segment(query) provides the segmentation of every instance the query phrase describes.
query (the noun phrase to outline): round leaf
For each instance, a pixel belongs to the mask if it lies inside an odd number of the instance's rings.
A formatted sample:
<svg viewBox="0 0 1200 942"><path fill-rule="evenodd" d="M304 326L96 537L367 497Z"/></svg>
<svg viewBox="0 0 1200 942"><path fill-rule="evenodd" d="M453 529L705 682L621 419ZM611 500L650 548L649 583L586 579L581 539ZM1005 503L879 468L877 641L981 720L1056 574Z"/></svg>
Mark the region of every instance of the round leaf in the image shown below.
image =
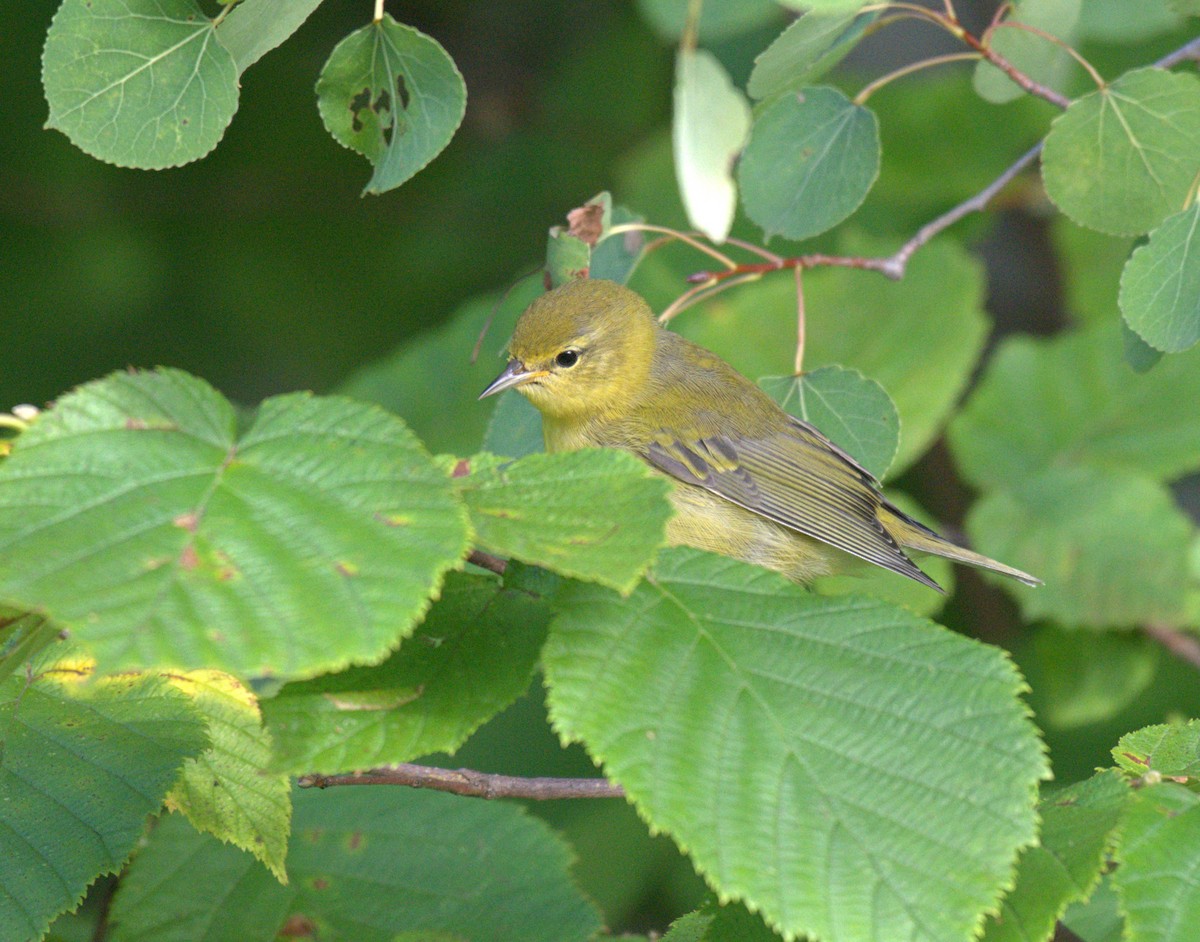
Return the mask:
<svg viewBox="0 0 1200 942"><path fill-rule="evenodd" d="M1200 223L1200 203L1194 203L1190 209L1169 218L1151 234L1147 242L1134 251L1126 265L1121 280L1119 302L1126 322L1140 337L1157 350L1173 353L1188 349L1200 340L1200 240L1196 236Z"/></svg>
<svg viewBox="0 0 1200 942"><path fill-rule="evenodd" d="M851 102L841 91L818 86L780 97L757 117L737 171L746 213L769 235L778 234L797 240L824 232L849 216L862 202L878 175L880 158L878 123L872 112Z"/></svg>

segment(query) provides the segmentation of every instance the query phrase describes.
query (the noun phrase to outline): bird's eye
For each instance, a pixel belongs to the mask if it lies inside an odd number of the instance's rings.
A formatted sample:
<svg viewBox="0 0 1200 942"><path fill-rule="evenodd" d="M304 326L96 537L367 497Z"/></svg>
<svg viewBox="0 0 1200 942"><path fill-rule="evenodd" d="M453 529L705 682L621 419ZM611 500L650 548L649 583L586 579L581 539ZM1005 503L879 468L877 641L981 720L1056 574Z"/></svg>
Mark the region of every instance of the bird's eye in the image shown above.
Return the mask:
<svg viewBox="0 0 1200 942"><path fill-rule="evenodd" d="M572 367L577 363L579 356L578 351L569 349L561 352L555 357L555 362L559 367L566 368Z"/></svg>

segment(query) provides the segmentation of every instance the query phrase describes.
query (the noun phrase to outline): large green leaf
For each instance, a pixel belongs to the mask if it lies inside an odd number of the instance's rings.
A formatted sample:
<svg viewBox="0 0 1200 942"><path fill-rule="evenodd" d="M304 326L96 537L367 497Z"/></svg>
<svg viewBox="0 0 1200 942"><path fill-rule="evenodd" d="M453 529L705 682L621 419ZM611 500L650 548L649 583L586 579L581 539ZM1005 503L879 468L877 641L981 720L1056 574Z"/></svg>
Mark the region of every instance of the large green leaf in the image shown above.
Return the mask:
<svg viewBox="0 0 1200 942"><path fill-rule="evenodd" d="M854 597L821 599L758 567L691 550L672 549L629 599L577 582L562 590L544 656L552 721L565 741L582 741L654 827L671 833L722 897L744 900L778 929L831 942L883 942L897 938L935 942L958 942L970 936L1011 878L1017 851L1035 838L1034 792L1047 770L1038 737L1018 697L1023 682L1003 654L886 604Z"/></svg>
<svg viewBox="0 0 1200 942"><path fill-rule="evenodd" d="M1056 921L1070 903L1087 897L1100 877L1114 833L1120 823L1130 789L1118 773L1107 771L1055 792L1040 803L1038 810L1042 820L1039 844L1023 851L1019 864L1016 884L1006 897L998 914L989 919L981 942L1030 942L1050 939Z"/></svg>
<svg viewBox="0 0 1200 942"><path fill-rule="evenodd" d="M318 107L327 130L343 145L364 155L375 168L364 192L378 194L399 186L427 165L450 141L465 115L466 87L452 59L437 41L385 14L382 19L350 34L334 48L317 84Z"/></svg>
<svg viewBox="0 0 1200 942"><path fill-rule="evenodd" d="M466 464L467 475L458 479L480 546L572 577L593 580L625 592L632 589L664 541L664 527L672 511L667 499L671 484L634 456L615 449L587 449L568 453L529 455L514 462L503 462L490 455L478 455Z"/></svg>
<svg viewBox="0 0 1200 942"><path fill-rule="evenodd" d="M275 0L241 0L217 26L218 39L232 55L239 74L290 37L305 21L323 0L292 0L282 6Z"/></svg>
<svg viewBox="0 0 1200 942"><path fill-rule="evenodd" d="M1055 468L1013 482L1012 489L992 491L971 508L966 527L979 551L1037 574L1046 585L1032 589L1015 584L1011 588L1027 620L1050 618L1064 623L1106 628L1135 625L1151 620L1177 624L1184 619L1188 578L1187 558L1196 529L1173 501L1167 487L1138 474L1087 467Z"/></svg>
<svg viewBox="0 0 1200 942"><path fill-rule="evenodd" d="M763 99L810 84L834 66L853 49L878 14L857 15L855 11L810 11L795 21L757 58L747 84L747 91L753 98Z"/></svg>
<svg viewBox="0 0 1200 942"><path fill-rule="evenodd" d="M1139 234L1150 230L1181 209L1200 169L1200 79L1193 75L1149 68L1128 72L1110 85L1077 100L1054 121L1042 152L1043 177L1048 195L1061 210L1081 225L1115 234Z"/></svg>
<svg viewBox="0 0 1200 942"><path fill-rule="evenodd" d="M1028 77L1057 91L1062 91L1072 61L1066 50L1045 37L1015 25L1002 25L992 32L991 48ZM1062 40L1067 44L1072 43L1083 4L1082 0L1019 0L1012 14L1003 23L1021 24ZM1004 103L1025 94L1023 89L1009 78L1000 68L986 61L979 61L974 76L974 87L982 97L993 103Z"/></svg>
<svg viewBox="0 0 1200 942"><path fill-rule="evenodd" d="M765 231L768 238L776 234L799 240L824 232L845 219L861 204L878 175L880 159L878 121L871 111L850 101L840 90L827 87L806 87L778 99L757 115L737 170L746 214Z"/></svg>
<svg viewBox="0 0 1200 942"><path fill-rule="evenodd" d="M793 377L763 377L758 383L790 414L812 424L844 449L878 479L882 480L896 453L900 436L899 416L895 405L882 386L857 371L837 366L828 366Z"/></svg>
<svg viewBox="0 0 1200 942"><path fill-rule="evenodd" d="M26 433L0 469L0 597L48 614L94 653L106 670L141 666L214 667L239 675L308 676L348 664L379 659L416 623L447 569L456 566L467 546L468 524L450 483L402 422L372 406L299 394L268 399L246 432L238 434L232 405L205 383L176 370L114 375L66 395Z"/></svg>
<svg viewBox="0 0 1200 942"><path fill-rule="evenodd" d="M177 166L202 157L215 147L238 108L238 71L232 55L218 40L213 25L194 0L64 0L50 27L43 56L43 82L50 111L47 126L63 131L77 147L94 157L121 166L155 169Z"/></svg>
<svg viewBox="0 0 1200 942"><path fill-rule="evenodd" d="M1188 349L1200 341L1200 241L1195 238L1200 222L1200 201L1186 211L1170 217L1151 234L1146 244L1136 249L1129 259L1121 279L1119 300L1124 319L1140 337L1157 350L1174 353Z"/></svg>
<svg viewBox="0 0 1200 942"><path fill-rule="evenodd" d="M127 675L84 684L85 668L63 665L29 681L19 674L0 685L0 941L23 942L41 937L53 916L77 904L94 878L119 869L141 835L147 814L157 811L186 758L197 756L206 746L204 725L185 697L157 677Z"/></svg>
<svg viewBox="0 0 1200 942"><path fill-rule="evenodd" d="M1186 403L1200 402L1200 350L1168 358L1146 374L1134 374L1124 362L1118 325L1111 323L1046 339L1018 336L1003 341L978 387L950 426L949 437L960 471L979 487L1009 488L1052 465L1089 464L1143 473L1166 481L1200 468L1200 410L1181 407Z"/></svg>
<svg viewBox="0 0 1200 942"><path fill-rule="evenodd" d="M276 696L263 702L263 711L274 739L278 765L294 772L335 773L406 761L435 752L453 753L475 729L520 696L527 689L546 632L547 607L523 592L499 588L494 579L455 573L449 577L441 595L416 633L389 659L378 666L354 668L308 681L285 685Z"/></svg>

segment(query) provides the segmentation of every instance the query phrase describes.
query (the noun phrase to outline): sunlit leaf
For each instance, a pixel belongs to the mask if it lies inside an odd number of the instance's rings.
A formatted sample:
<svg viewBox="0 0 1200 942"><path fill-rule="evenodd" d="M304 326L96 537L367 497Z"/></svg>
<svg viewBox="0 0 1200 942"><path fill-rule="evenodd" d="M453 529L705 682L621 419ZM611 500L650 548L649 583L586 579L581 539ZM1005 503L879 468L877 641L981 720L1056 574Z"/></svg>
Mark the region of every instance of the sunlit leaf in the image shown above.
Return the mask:
<svg viewBox="0 0 1200 942"><path fill-rule="evenodd" d="M1014 25L1001 25L992 32L991 48L1015 67L1018 71L1040 84L1062 92L1072 60L1065 49L1043 36ZM1059 39L1068 45L1072 42L1083 4L1082 0L1019 0L1012 14L1003 22L1024 25ZM1014 82L998 67L986 61L979 61L974 76L974 86L979 95L993 103L1007 102L1024 94L1024 90Z"/></svg>
<svg viewBox="0 0 1200 942"><path fill-rule="evenodd" d="M1118 766L1139 778L1153 771L1165 777L1185 777L1194 779L1200 777L1200 720L1191 720L1186 723L1159 724L1125 734L1111 752Z"/></svg>
<svg viewBox="0 0 1200 942"><path fill-rule="evenodd" d="M1196 238L1200 217L1200 201L1188 210L1170 217L1150 234L1148 241L1132 253L1121 278L1120 304L1125 320L1146 342L1159 351L1174 353L1188 349L1200 340L1200 239Z"/></svg>
<svg viewBox="0 0 1200 942"><path fill-rule="evenodd" d="M240 0L218 25L217 36L221 43L232 54L239 75L270 51L289 38L306 20L323 0L292 0L284 5L275 0Z"/></svg>

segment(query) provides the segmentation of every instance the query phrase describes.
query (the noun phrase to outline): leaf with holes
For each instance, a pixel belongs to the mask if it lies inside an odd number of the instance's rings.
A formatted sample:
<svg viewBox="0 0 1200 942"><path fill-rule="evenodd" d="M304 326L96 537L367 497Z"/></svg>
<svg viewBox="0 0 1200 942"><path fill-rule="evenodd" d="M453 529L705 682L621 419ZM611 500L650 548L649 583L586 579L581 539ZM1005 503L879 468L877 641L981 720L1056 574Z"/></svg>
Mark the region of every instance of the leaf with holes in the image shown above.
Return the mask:
<svg viewBox="0 0 1200 942"><path fill-rule="evenodd" d="M24 942L41 937L53 916L77 904L97 876L118 871L142 834L146 816L157 811L184 761L206 748L205 726L186 698L160 678L128 675L83 683L89 668L63 663L29 680L19 674L0 683L0 884L0 942Z"/></svg>
<svg viewBox="0 0 1200 942"><path fill-rule="evenodd" d="M322 71L316 87L319 109L327 130L345 146L366 156L375 168L364 192L378 194L401 185L428 164L451 140L465 114L466 86L452 59L435 40L385 14L382 19L347 36L334 49Z"/></svg>
<svg viewBox="0 0 1200 942"><path fill-rule="evenodd" d="M1182 208L1200 169L1200 80L1196 76L1150 68L1129 71L1107 87L1076 100L1052 125L1042 153L1043 176L1048 196L1067 216L1087 227L1114 234L1139 234L1149 231Z"/></svg>
<svg viewBox="0 0 1200 942"><path fill-rule="evenodd" d="M64 0L50 27L43 56L43 83L50 110L47 126L64 132L78 148L92 156L119 166L155 169L177 166L202 157L216 147L238 106L237 66L228 50L218 41L214 26L194 0Z"/></svg>
<svg viewBox="0 0 1200 942"><path fill-rule="evenodd" d="M1142 339L1157 351L1176 353L1186 350L1200 341L1200 240L1196 237L1200 222L1200 201L1187 210L1171 217L1151 233L1147 242L1135 250L1128 260L1121 278L1119 301L1125 321Z"/></svg>
<svg viewBox="0 0 1200 942"><path fill-rule="evenodd" d="M544 656L551 719L564 741L581 741L653 827L671 834L723 898L743 900L783 933L846 942L882 942L887 939L957 942L970 937L1010 880L1017 852L1035 838L1034 789L1048 771L1038 736L1019 697L1024 683L1003 653L886 604L855 597L820 598L759 567L688 549L669 549L629 599L580 582L561 589ZM946 867L947 848L954 848L954 867Z"/></svg>
<svg viewBox="0 0 1200 942"><path fill-rule="evenodd" d="M19 439L11 457L0 468L0 599L46 613L92 651L105 671L141 667L213 667L240 676L306 677L353 663L379 660L410 631L467 547L468 523L451 484L402 422L373 406L298 393L265 400L249 428L239 434L232 405L203 381L174 370L112 375L66 395Z"/></svg>

